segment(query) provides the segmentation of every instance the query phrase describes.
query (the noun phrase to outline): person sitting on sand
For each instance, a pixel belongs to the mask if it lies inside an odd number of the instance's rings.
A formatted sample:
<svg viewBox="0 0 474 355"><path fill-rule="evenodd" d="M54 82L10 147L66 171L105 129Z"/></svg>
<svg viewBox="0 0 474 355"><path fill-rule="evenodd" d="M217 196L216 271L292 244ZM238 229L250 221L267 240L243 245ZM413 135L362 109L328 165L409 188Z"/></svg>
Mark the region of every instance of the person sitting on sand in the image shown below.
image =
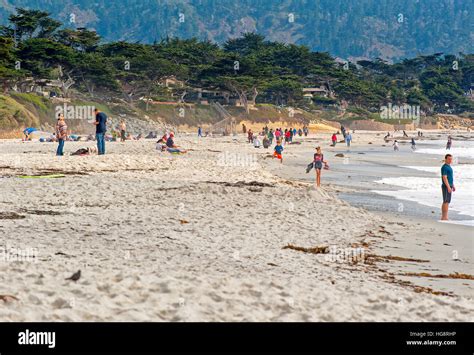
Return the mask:
<svg viewBox="0 0 474 355"><path fill-rule="evenodd" d="M321 148L319 147L320 146L316 147L316 152L314 155L314 167L316 171L316 179L315 183L317 187L320 187L321 177L321 171L323 167L323 164L327 166L327 162L324 159Z"/></svg>
<svg viewBox="0 0 474 355"><path fill-rule="evenodd" d="M184 150L179 149L179 148L174 142L174 134L175 133L171 132L166 142L166 150L171 153L186 153L186 151Z"/></svg>
<svg viewBox="0 0 474 355"><path fill-rule="evenodd" d="M81 148L72 153L71 152L71 156L83 156L87 155L96 154L97 152L97 148L95 147L88 147L86 148Z"/></svg>
<svg viewBox="0 0 474 355"><path fill-rule="evenodd" d="M282 162L282 152L284 149L282 145L280 140L277 140L277 143L274 149L274 152L273 157L277 157L275 158L280 159L281 164Z"/></svg>
<svg viewBox="0 0 474 355"><path fill-rule="evenodd" d="M165 151L167 148L166 144L163 143L162 139L158 140L160 141L157 141L156 145L156 149L160 151Z"/></svg>

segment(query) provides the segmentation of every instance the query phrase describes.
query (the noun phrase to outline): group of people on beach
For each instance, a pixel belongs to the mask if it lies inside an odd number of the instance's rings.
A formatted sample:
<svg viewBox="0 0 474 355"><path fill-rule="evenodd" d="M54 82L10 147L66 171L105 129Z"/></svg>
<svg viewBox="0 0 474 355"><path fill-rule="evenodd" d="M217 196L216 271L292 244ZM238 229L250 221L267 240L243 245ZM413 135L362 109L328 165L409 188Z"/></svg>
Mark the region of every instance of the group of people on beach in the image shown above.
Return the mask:
<svg viewBox="0 0 474 355"><path fill-rule="evenodd" d="M95 108L94 112L95 116L95 120L93 123L96 128L96 132L97 150L99 155L105 155L105 134L107 130L107 115L103 112L96 108ZM57 140L58 144L56 155L59 156L64 156L64 149L65 141L67 141L68 137L67 131L68 129L63 113L59 113L58 116L55 129L55 136Z"/></svg>
<svg viewBox="0 0 474 355"><path fill-rule="evenodd" d="M294 137L299 136L308 135L309 131L306 125L301 129L292 128L286 129L278 128L274 130L265 126L260 134L263 138L263 147L268 148L275 139L276 143L274 148L273 157L283 162L284 143L292 145ZM453 158L451 154L445 154L444 163L441 168L442 190L443 202L441 208L442 213L441 220L448 220L448 211L451 200L452 194L455 191L453 174L453 170L451 166ZM96 128L97 153L101 155L105 154L105 134L107 130L107 115L96 108L94 111L95 115L95 120L93 123ZM313 156L313 161L307 166L306 173L315 168L315 185L320 188L321 182L321 173L323 169L329 169L328 163L325 159L321 147L317 145L316 150ZM58 116L55 131L55 137L58 143L56 154L58 156L63 156L65 142L68 138L68 128L63 114L61 112ZM156 143L156 148L160 151L166 151L173 154L181 154L186 153L186 150L181 149L174 143L174 133L170 132L163 135ZM258 134L256 136L250 128L247 132L246 130L248 142L253 144L255 148L260 148L261 144ZM352 141L352 134L343 126L341 126L341 132L348 148ZM126 140L126 125L123 120L119 126L121 143ZM335 147L338 140L337 135L340 132L334 132L331 137L331 146ZM450 150L452 146L452 138L449 134L446 145L446 150ZM412 151L416 149L415 137L411 137L411 145ZM393 147L395 152L399 150L398 140L394 140ZM202 138L202 130L199 126L198 136ZM384 139L386 142L391 135L388 132ZM423 133L418 130L418 138L423 137ZM409 137L404 130L404 136ZM87 149L87 154L90 150L91 149Z"/></svg>

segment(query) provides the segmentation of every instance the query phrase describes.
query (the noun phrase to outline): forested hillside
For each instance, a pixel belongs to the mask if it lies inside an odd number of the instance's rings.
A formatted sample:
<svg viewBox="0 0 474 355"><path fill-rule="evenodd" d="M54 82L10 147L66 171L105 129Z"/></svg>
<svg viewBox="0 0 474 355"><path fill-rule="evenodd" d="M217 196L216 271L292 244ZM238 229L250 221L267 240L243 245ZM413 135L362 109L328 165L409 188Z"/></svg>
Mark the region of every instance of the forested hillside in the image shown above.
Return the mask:
<svg viewBox="0 0 474 355"><path fill-rule="evenodd" d="M204 92L222 96L226 103L238 100L248 113L253 104L271 104L276 106L301 108L307 111L330 109L336 111L351 111L359 117L378 116L382 106L389 104L419 106L425 114L474 112L472 97L467 96L472 88L474 69L474 55L439 53L407 59L395 64L390 64L379 59L373 61L363 60L354 63L340 62L326 52L315 52L305 46L272 41L256 33L247 33L240 37L228 40L221 45L209 41L170 38L151 44L124 42L104 42L96 32L86 28L70 29L41 10L18 9L10 16L8 25L0 27L0 84L5 92L27 92L33 83L51 81L56 83L59 96L106 102L120 102L133 106L146 104L143 109L148 110L148 102L195 103L202 101L196 97ZM314 93L308 100L305 89Z"/></svg>
<svg viewBox="0 0 474 355"><path fill-rule="evenodd" d="M358 58L394 60L439 52L456 54L473 52L474 41L472 28L474 8L473 1L457 0L361 0L354 1L332 0L243 0L235 1L213 0L65 0L57 1L35 0L0 0L0 23L6 24L9 16L17 6L51 12L53 17L71 28L85 27L96 30L106 41L121 41L151 43L168 37L195 38L221 43L247 32L256 32L271 40L305 45L315 51L324 51L345 59Z"/></svg>

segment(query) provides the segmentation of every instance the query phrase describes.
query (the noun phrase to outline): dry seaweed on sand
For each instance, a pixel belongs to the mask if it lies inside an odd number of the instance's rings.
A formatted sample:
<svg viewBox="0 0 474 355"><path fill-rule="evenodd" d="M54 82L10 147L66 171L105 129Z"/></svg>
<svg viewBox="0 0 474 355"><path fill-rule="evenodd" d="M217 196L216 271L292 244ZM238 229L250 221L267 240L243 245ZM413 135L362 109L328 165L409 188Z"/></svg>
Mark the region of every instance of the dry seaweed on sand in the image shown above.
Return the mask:
<svg viewBox="0 0 474 355"><path fill-rule="evenodd" d="M8 219L12 220L17 219L23 219L26 217L23 215L21 215L14 212L0 212L0 220L3 219Z"/></svg>
<svg viewBox="0 0 474 355"><path fill-rule="evenodd" d="M329 253L329 247L327 246L320 246L307 248L305 247L301 247L290 244L289 244L285 246L281 249L290 249L307 253L318 254L324 254Z"/></svg>
<svg viewBox="0 0 474 355"><path fill-rule="evenodd" d="M435 278L442 278L457 279L474 280L474 276L472 275L460 273L454 272L456 273L446 275L440 274L435 274L435 275L428 273L421 273L407 272L399 275L406 276L426 277Z"/></svg>
<svg viewBox="0 0 474 355"><path fill-rule="evenodd" d="M428 260L418 259L402 257L398 256L387 255L385 256L373 254L365 254L364 257L364 262L369 264L374 262L381 261L401 261L414 262L425 263L430 261Z"/></svg>

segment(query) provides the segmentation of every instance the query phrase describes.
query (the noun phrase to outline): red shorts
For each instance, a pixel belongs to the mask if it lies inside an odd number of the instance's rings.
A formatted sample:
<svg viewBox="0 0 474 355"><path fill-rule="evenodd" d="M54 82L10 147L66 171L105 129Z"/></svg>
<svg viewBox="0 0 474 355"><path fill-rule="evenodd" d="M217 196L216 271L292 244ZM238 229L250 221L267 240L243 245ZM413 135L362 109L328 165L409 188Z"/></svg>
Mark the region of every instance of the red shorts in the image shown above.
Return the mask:
<svg viewBox="0 0 474 355"><path fill-rule="evenodd" d="M282 160L282 155L276 152L274 152L273 156L281 160Z"/></svg>

